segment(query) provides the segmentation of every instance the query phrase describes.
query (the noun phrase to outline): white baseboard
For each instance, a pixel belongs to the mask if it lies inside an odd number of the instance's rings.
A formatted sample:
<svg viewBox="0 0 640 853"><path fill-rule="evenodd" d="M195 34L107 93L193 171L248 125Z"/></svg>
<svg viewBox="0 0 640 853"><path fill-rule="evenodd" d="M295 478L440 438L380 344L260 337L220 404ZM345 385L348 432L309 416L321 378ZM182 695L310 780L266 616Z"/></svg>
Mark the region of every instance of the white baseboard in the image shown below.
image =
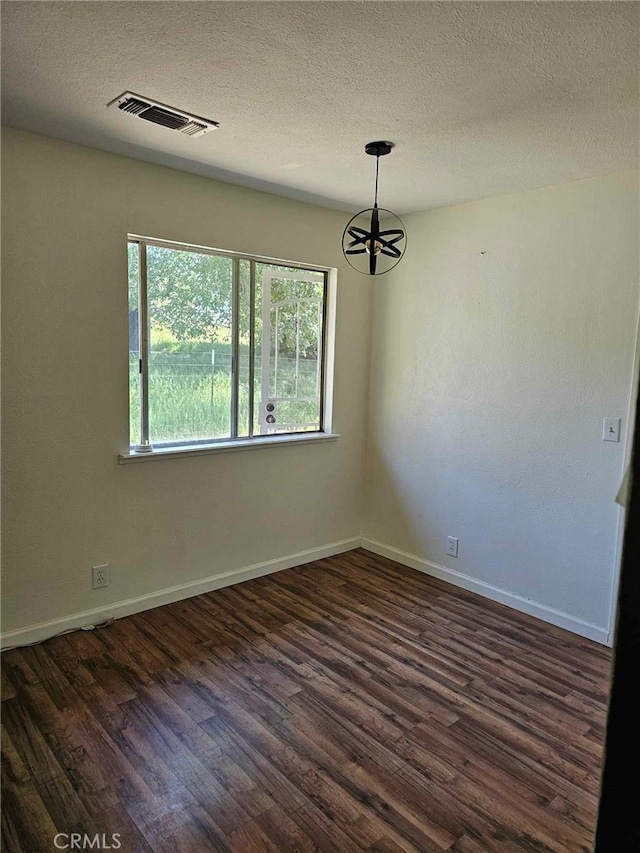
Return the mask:
<svg viewBox="0 0 640 853"><path fill-rule="evenodd" d="M551 624L607 646L611 645L610 633L608 629L576 618L568 614L508 592L449 568L433 563L401 550L367 538L362 538L361 543L363 548L381 556L386 557L414 569L480 595Z"/></svg>
<svg viewBox="0 0 640 853"><path fill-rule="evenodd" d="M119 618L279 571L341 553L360 547L480 595L607 646L611 646L611 636L607 629L578 619L568 614L507 592L449 568L430 562L404 551L367 538L352 538L235 570L201 580L179 585L125 600L104 607L77 613L58 619L31 625L0 635L0 650L42 641L63 632L101 623L109 619Z"/></svg>
<svg viewBox="0 0 640 853"><path fill-rule="evenodd" d="M201 580L179 585L125 600L104 607L77 613L58 619L31 625L0 635L0 650L39 642L63 632L101 623L109 619L119 618L174 602L258 577L290 568L360 547L360 537L344 540L231 571Z"/></svg>

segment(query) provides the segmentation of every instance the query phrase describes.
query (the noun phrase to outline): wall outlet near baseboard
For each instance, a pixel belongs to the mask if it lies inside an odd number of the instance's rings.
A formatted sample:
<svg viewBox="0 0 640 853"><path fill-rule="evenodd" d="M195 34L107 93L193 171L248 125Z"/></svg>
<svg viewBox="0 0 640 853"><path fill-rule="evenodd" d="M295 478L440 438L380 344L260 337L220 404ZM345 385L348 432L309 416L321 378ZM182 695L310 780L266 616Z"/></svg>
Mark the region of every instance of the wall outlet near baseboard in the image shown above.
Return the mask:
<svg viewBox="0 0 640 853"><path fill-rule="evenodd" d="M448 536L447 539L447 555L458 558L458 537Z"/></svg>
<svg viewBox="0 0 640 853"><path fill-rule="evenodd" d="M106 588L109 584L109 564L103 564L101 565L92 566L92 588L95 589Z"/></svg>

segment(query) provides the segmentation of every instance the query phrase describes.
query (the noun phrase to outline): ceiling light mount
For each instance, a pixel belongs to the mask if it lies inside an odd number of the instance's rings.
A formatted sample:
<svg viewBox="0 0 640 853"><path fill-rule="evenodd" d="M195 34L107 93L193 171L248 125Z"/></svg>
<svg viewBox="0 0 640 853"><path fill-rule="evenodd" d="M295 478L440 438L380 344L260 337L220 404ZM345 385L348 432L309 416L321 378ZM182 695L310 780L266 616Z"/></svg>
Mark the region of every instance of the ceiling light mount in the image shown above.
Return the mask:
<svg viewBox="0 0 640 853"><path fill-rule="evenodd" d="M365 144L365 152L369 155L378 157L388 155L391 151L393 147L393 143L382 141L376 141Z"/></svg>
<svg viewBox="0 0 640 853"><path fill-rule="evenodd" d="M375 141L365 144L365 153L376 157L376 182L373 208L362 210L349 221L343 233L342 244L343 254L350 265L359 272L370 275L384 274L396 266L403 256L406 248L406 235L402 221L391 211L378 207L379 157L390 154L394 144L386 141Z"/></svg>

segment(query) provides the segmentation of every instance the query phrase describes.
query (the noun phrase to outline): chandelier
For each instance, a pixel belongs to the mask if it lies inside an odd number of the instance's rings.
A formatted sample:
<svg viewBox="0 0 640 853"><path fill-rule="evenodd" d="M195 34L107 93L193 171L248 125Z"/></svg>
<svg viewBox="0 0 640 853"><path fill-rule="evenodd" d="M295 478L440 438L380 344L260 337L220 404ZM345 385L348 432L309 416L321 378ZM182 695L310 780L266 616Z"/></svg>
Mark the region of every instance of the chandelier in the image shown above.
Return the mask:
<svg viewBox="0 0 640 853"><path fill-rule="evenodd" d="M359 212L349 221L343 233L342 248L346 259L352 267L363 274L374 275L384 274L396 266L403 256L406 248L406 235L402 221L392 212L383 208L379 208L377 203L378 193L379 158L389 154L393 147L392 143L384 141L369 142L365 147L365 153L376 157L376 174L374 206Z"/></svg>

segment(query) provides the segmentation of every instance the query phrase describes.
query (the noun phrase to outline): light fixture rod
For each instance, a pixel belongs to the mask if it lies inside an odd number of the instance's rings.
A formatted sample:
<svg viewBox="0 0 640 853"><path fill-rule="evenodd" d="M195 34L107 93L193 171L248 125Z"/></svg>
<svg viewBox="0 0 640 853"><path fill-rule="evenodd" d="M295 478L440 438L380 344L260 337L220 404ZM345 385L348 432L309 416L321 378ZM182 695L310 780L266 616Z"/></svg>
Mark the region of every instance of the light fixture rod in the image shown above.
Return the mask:
<svg viewBox="0 0 640 853"><path fill-rule="evenodd" d="M378 184L379 166L379 155L376 156L376 175L375 188L374 207L378 208L377 207Z"/></svg>
<svg viewBox="0 0 640 853"><path fill-rule="evenodd" d="M376 156L376 175L375 192L374 207L377 207L378 184L379 176L379 160L380 156L384 156L390 154L394 144L386 141L376 141L365 144L365 153L372 156Z"/></svg>

